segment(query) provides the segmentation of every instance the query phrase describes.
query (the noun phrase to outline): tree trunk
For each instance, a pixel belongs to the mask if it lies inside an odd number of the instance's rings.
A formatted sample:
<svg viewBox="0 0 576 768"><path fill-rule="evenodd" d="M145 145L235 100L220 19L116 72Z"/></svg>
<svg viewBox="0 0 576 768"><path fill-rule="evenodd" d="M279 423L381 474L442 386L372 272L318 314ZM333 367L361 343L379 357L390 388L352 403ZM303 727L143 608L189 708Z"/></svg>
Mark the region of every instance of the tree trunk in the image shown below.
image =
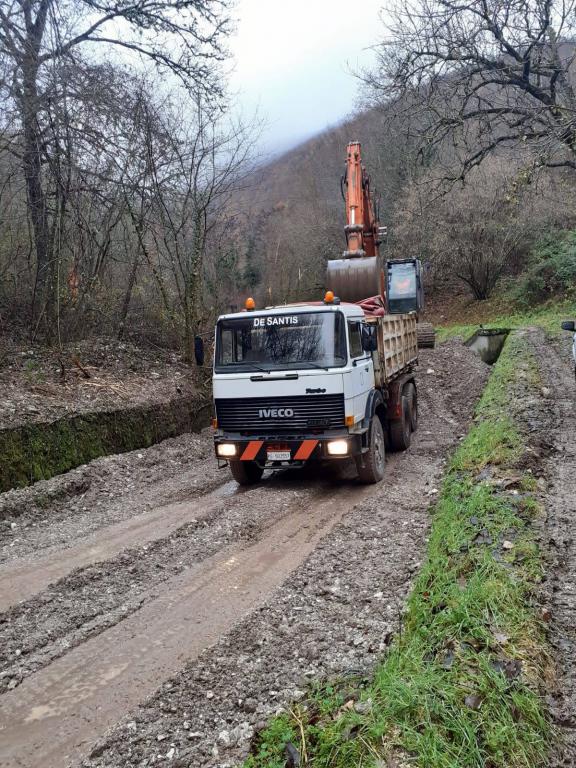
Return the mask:
<svg viewBox="0 0 576 768"><path fill-rule="evenodd" d="M137 247L132 265L124 298L120 316L118 335L119 340L123 340L125 329L125 325L131 300L131 297L136 278L139 262L139 248Z"/></svg>
<svg viewBox="0 0 576 768"><path fill-rule="evenodd" d="M188 264L188 272L185 290L185 302L184 357L187 362L193 362L195 358L194 349L194 338L198 330L199 324L201 304L202 274L203 254L205 235L204 211L200 208L195 211L194 220L194 229L193 242Z"/></svg>
<svg viewBox="0 0 576 768"><path fill-rule="evenodd" d="M23 129L23 168L25 179L29 213L33 231L36 257L36 278L32 300L33 330L37 325L43 312L45 312L45 323L48 337L52 331L53 299L52 280L47 203L42 181L41 134L39 119L40 106L36 83L38 68L36 58L32 52L22 63L23 77L21 100L21 110Z"/></svg>

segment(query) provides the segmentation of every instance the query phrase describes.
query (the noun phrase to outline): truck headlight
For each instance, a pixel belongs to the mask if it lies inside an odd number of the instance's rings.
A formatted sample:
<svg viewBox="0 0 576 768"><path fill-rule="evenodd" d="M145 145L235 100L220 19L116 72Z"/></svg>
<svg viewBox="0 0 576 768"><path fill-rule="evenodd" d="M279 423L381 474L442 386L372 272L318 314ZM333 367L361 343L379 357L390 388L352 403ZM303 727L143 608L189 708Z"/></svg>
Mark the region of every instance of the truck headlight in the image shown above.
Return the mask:
<svg viewBox="0 0 576 768"><path fill-rule="evenodd" d="M235 444L229 443L219 443L216 449L217 455L221 457L228 458L236 456L237 448Z"/></svg>
<svg viewBox="0 0 576 768"><path fill-rule="evenodd" d="M340 456L347 455L348 451L348 441L344 440L334 440L327 443L327 450L329 455Z"/></svg>

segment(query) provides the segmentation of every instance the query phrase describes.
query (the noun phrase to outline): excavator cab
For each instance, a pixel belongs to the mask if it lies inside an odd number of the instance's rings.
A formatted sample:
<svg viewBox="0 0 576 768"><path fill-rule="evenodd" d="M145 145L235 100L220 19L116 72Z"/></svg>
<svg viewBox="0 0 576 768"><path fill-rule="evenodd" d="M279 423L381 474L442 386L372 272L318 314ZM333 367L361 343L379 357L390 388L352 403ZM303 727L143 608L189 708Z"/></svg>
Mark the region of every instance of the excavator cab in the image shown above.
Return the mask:
<svg viewBox="0 0 576 768"><path fill-rule="evenodd" d="M432 324L421 321L420 317L424 307L424 290L422 272L422 263L418 258L388 261L386 265L386 298L387 310L389 314L401 314L414 312L418 319L417 328L418 348L433 348L435 344L435 331Z"/></svg>
<svg viewBox="0 0 576 768"><path fill-rule="evenodd" d="M414 312L418 314L424 309L424 299L422 275L422 265L420 259L404 259L387 262L387 306L389 314L400 314Z"/></svg>

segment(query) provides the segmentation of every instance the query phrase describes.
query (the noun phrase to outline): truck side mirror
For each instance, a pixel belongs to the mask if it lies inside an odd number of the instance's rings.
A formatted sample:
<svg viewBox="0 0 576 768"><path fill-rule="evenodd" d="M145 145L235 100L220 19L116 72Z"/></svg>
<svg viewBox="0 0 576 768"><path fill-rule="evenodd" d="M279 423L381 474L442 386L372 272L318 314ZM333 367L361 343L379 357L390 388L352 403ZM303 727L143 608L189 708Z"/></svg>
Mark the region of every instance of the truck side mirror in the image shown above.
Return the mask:
<svg viewBox="0 0 576 768"><path fill-rule="evenodd" d="M195 361L198 366L202 366L204 363L204 344L203 339L199 336L195 336L194 341L194 347Z"/></svg>
<svg viewBox="0 0 576 768"><path fill-rule="evenodd" d="M575 332L576 332L576 325L575 321L563 321L561 324L561 328L566 331Z"/></svg>
<svg viewBox="0 0 576 768"><path fill-rule="evenodd" d="M374 352L377 348L377 343L376 328L374 327L363 325L362 328L362 349L367 352Z"/></svg>

